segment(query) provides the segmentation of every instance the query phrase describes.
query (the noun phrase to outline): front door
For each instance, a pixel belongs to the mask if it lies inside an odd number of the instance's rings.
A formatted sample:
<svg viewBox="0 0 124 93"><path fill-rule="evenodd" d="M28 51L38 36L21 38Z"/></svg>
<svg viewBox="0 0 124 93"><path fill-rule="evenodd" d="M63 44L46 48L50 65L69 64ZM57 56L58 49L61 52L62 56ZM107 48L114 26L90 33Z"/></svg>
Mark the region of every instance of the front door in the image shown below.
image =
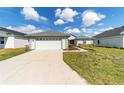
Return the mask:
<svg viewBox="0 0 124 93"><path fill-rule="evenodd" d="M74 41L74 40L70 40L70 44L74 44L73 45L75 44Z"/></svg>

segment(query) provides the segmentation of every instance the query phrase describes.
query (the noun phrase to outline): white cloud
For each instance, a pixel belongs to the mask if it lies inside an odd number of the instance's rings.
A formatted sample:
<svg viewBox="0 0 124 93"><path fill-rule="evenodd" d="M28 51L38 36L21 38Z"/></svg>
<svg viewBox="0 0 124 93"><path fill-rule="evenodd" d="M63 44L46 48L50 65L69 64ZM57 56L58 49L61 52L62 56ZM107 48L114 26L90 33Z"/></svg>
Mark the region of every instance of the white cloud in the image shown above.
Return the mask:
<svg viewBox="0 0 124 93"><path fill-rule="evenodd" d="M24 18L28 20L41 21L46 21L49 20L45 17L39 15L37 11L33 8L29 7L24 7L21 12L22 15L24 15Z"/></svg>
<svg viewBox="0 0 124 93"><path fill-rule="evenodd" d="M100 34L102 32L96 31L95 30L94 35Z"/></svg>
<svg viewBox="0 0 124 93"><path fill-rule="evenodd" d="M54 24L57 25L63 25L65 22L61 19L59 19L55 21Z"/></svg>
<svg viewBox="0 0 124 93"><path fill-rule="evenodd" d="M76 34L80 33L80 30L77 28L68 28L70 29L65 28L65 32L68 33L78 33Z"/></svg>
<svg viewBox="0 0 124 93"><path fill-rule="evenodd" d="M105 15L98 13L94 12L96 11L91 10L87 10L83 12L82 17L82 21L85 27L88 27L96 23L96 22L100 21L106 17Z"/></svg>
<svg viewBox="0 0 124 93"><path fill-rule="evenodd" d="M57 10L56 8L55 15L57 17L62 14L60 13L62 12L60 8L58 8Z"/></svg>
<svg viewBox="0 0 124 93"><path fill-rule="evenodd" d="M64 21L64 23L70 22L74 22L74 17L79 14L78 13L78 12L70 8L66 8L62 10L59 8L55 11L55 16Z"/></svg>
<svg viewBox="0 0 124 93"><path fill-rule="evenodd" d="M65 30L72 28L70 27L72 26L68 26L63 29Z"/></svg>
<svg viewBox="0 0 124 93"><path fill-rule="evenodd" d="M85 35L87 35L91 36L96 35L100 33L108 30L113 29L113 27L108 27L104 28L98 28L92 29L94 28L89 28L85 29L87 28L82 28L81 32L82 31Z"/></svg>
<svg viewBox="0 0 124 93"><path fill-rule="evenodd" d="M100 32L101 32L113 29L113 27L105 27L107 28L102 28L96 30Z"/></svg>
<svg viewBox="0 0 124 93"><path fill-rule="evenodd" d="M82 28L81 30L84 32L88 33L92 31L92 29L88 28Z"/></svg>
<svg viewBox="0 0 124 93"><path fill-rule="evenodd" d="M29 25L26 25L15 27L10 26L6 27L6 28L18 31L24 33L30 34L30 33L43 32L43 29L38 28L33 25L27 24Z"/></svg>
<svg viewBox="0 0 124 93"><path fill-rule="evenodd" d="M103 23L99 23L98 26L103 26L105 24Z"/></svg>

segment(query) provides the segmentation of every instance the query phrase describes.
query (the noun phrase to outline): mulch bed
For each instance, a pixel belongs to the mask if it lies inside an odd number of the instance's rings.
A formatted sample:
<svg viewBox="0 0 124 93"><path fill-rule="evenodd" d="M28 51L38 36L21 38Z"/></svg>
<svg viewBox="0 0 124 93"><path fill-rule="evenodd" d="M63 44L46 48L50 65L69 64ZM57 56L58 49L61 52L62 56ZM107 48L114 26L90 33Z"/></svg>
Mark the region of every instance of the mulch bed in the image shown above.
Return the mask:
<svg viewBox="0 0 124 93"><path fill-rule="evenodd" d="M63 49L66 50L80 50L77 48L69 48L67 49Z"/></svg>

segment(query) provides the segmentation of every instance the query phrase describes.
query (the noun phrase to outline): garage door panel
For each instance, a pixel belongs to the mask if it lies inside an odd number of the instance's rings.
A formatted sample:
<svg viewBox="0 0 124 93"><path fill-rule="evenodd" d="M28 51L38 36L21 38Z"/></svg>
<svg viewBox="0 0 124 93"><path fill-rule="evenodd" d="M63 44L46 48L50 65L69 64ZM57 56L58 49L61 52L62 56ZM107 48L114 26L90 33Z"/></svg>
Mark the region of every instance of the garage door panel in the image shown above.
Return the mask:
<svg viewBox="0 0 124 93"><path fill-rule="evenodd" d="M36 41L36 49L61 49L61 40L50 41L46 40L46 41L41 40L43 41L38 40L40 41Z"/></svg>

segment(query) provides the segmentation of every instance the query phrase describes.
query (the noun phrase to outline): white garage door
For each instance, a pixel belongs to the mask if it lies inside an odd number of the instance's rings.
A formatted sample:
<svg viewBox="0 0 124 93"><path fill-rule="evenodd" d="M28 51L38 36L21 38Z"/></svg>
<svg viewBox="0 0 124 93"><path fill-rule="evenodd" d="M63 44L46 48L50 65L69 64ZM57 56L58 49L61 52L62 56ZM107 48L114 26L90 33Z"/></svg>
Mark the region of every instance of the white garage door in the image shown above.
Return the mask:
<svg viewBox="0 0 124 93"><path fill-rule="evenodd" d="M37 42L36 40L36 49L61 49L61 40L50 40L52 41L48 40L41 40L43 41L38 40Z"/></svg>

